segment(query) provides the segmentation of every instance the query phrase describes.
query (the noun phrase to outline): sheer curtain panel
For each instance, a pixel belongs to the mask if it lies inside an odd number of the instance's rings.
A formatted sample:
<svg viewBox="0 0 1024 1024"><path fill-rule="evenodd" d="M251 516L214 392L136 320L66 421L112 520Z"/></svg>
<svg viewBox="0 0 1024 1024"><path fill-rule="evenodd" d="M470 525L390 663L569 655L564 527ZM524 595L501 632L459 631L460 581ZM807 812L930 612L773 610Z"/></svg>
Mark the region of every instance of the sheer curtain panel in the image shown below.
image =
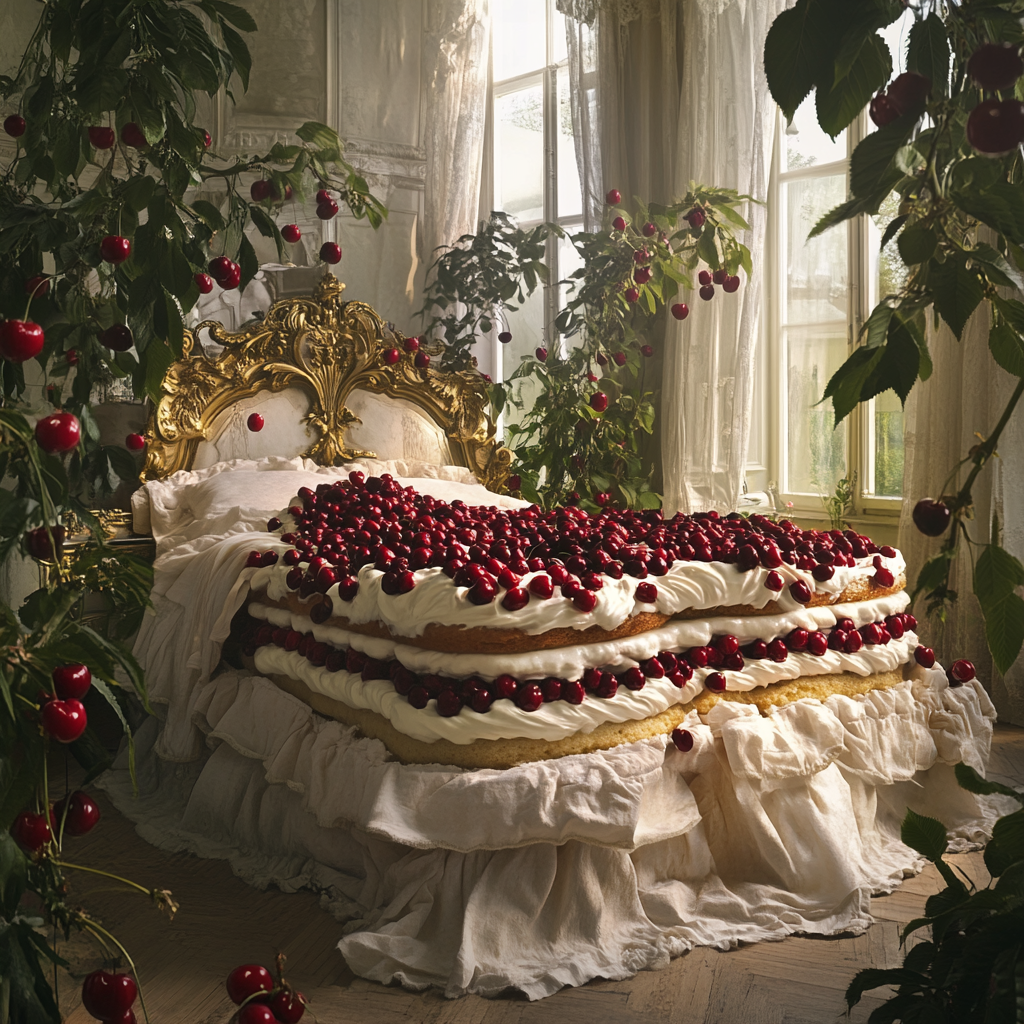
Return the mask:
<svg viewBox="0 0 1024 1024"><path fill-rule="evenodd" d="M915 503L922 497L938 498L956 485L945 486L951 469L995 426L1018 380L996 365L987 352L990 325L987 303L975 311L959 342L944 324L928 336L934 370L929 379L914 386L906 404L904 500L898 542L908 562L908 584L911 589L923 564L940 548L941 538L927 538L914 527L911 516ZM931 639L943 664L966 657L975 665L979 679L991 679L990 692L1001 721L1024 725L1024 658L1020 658L1003 678L993 666L986 643L983 617L973 593L973 564L980 550L961 549L950 584L960 595L944 624L928 618L926 633ZM974 488L974 519L967 525L973 542L988 543L994 513L1002 528L1002 545L1017 558L1024 559L1024 410L1018 408L1001 437L997 456L980 474ZM924 619L925 600L922 596L914 610Z"/></svg>
<svg viewBox="0 0 1024 1024"><path fill-rule="evenodd" d="M489 0L428 0L424 45L426 95L425 146L427 159L421 256L429 265L436 259L438 246L451 245L459 236L477 230L486 111L491 22Z"/></svg>
<svg viewBox="0 0 1024 1024"><path fill-rule="evenodd" d="M694 295L683 296L690 306L699 305L685 322L670 321L667 332L661 422L666 514L714 509L735 510L740 495L751 428L755 355L762 323L764 246L767 217L763 205L750 204L747 215L751 228L742 239L752 252L753 273L735 296L719 293L707 304ZM693 0L683 5L683 78L676 142L675 193L682 196L691 181L732 188L763 201L767 195L776 108L766 85L761 52L770 23L787 6L784 0Z"/></svg>

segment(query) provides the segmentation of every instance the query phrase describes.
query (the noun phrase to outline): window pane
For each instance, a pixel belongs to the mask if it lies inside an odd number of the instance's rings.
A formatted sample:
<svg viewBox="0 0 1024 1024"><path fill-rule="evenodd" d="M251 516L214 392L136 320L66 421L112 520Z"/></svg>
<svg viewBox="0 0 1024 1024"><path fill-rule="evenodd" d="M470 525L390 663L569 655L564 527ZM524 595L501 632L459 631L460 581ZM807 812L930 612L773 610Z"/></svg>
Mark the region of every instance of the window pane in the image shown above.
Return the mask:
<svg viewBox="0 0 1024 1024"><path fill-rule="evenodd" d="M559 282L567 282L573 273L583 266L583 261L575 247L567 237L557 239L558 267L558 276ZM559 283L558 300L558 310L564 309L569 301L577 295L572 286L578 282ZM583 230L583 223L563 225L566 235L576 234ZM567 346L573 346L579 343L579 337L567 339Z"/></svg>
<svg viewBox="0 0 1024 1024"><path fill-rule="evenodd" d="M864 487L866 493L887 497L898 497L902 495L904 459L904 417L902 407L897 395L892 391L887 391L870 402L865 408L868 427L868 439L867 454L869 461Z"/></svg>
<svg viewBox="0 0 1024 1024"><path fill-rule="evenodd" d="M807 236L821 216L846 199L846 175L789 181L780 191L784 206L784 263L786 275L782 320L783 324L812 324L830 321L847 321L848 270L847 231L845 227L833 228L812 239Z"/></svg>
<svg viewBox="0 0 1024 1024"><path fill-rule="evenodd" d="M780 168L782 172L844 159L847 155L846 132L842 133L833 141L818 125L813 93L797 110L791 123L783 128L783 143Z"/></svg>
<svg viewBox="0 0 1024 1024"><path fill-rule="evenodd" d="M513 337L511 342L501 346L502 376L506 381L519 366L524 356L534 359L535 349L545 344L543 327L544 315L543 286L540 286L517 310L506 314L506 324ZM531 405L539 390L539 385L532 377L517 385L517 392L526 402L527 406ZM523 412L508 405L504 414L505 423L518 423Z"/></svg>
<svg viewBox="0 0 1024 1024"><path fill-rule="evenodd" d="M582 215L582 199L580 177L575 153L568 73L564 67L558 70L558 118L557 141L557 168L558 180L557 213L558 218Z"/></svg>
<svg viewBox="0 0 1024 1024"><path fill-rule="evenodd" d="M543 219L543 173L544 161L542 87L538 85L495 98L495 144L494 163L496 208L516 216L523 221Z"/></svg>
<svg viewBox="0 0 1024 1024"><path fill-rule="evenodd" d="M551 63L559 64L568 58L566 20L564 15L556 11L553 15L552 22L551 57Z"/></svg>
<svg viewBox="0 0 1024 1024"><path fill-rule="evenodd" d="M792 329L784 331L786 387L786 480L784 490L790 493L831 495L837 482L846 474L846 425L833 429L834 415L831 400L819 403L829 379L847 357L846 328L844 324Z"/></svg>
<svg viewBox="0 0 1024 1024"><path fill-rule="evenodd" d="M494 80L499 81L541 68L546 65L546 0L495 0L492 34L493 42Z"/></svg>

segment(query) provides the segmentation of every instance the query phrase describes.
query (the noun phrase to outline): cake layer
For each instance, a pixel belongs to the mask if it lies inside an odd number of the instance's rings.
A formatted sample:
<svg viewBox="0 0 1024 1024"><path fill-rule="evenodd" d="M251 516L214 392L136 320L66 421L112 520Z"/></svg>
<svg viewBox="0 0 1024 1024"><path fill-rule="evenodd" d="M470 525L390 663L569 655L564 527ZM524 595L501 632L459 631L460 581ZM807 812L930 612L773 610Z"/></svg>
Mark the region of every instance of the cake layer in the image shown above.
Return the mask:
<svg viewBox="0 0 1024 1024"><path fill-rule="evenodd" d="M257 658L257 667L277 685L323 715L357 727L366 735L381 740L392 754L404 763L452 765L468 769L504 769L528 762L607 749L673 731L693 709L703 715L721 700L739 701L757 706L761 712L807 697L821 700L836 694L851 696L894 686L904 679L900 668L863 677L847 673L796 679L745 693L729 692L716 694L706 691L690 702L675 705L658 714L640 720L604 723L588 733L578 732L558 740L530 739L477 740L469 744L458 744L443 740L427 743L400 732L382 715L364 708L356 708L311 689L306 683L289 674L263 671Z"/></svg>
<svg viewBox="0 0 1024 1024"><path fill-rule="evenodd" d="M867 578L856 578L834 593L816 592L806 604L770 600L758 605L738 603L682 608L672 614L638 611L609 630L598 625L553 626L542 633L521 630L514 612L499 616L500 606L494 613L495 622L517 622L515 629L510 625L479 626L432 622L414 629L389 621L357 621L349 616L349 606L333 591L304 598L285 585L278 567L257 570L252 582L253 590L265 592L267 602L287 607L296 614L309 615L315 604L329 602L329 623L341 629L371 637L405 643L428 650L450 653L478 653L511 654L583 644L601 644L656 630L673 619L701 619L758 615L777 616L788 614L795 619L804 609L853 604L901 593L907 584L901 567L891 586L879 586ZM452 591L451 602L461 602L467 619L472 619L476 607L466 597L466 588L457 587L444 575L439 576L437 590ZM592 616L578 612L569 600L555 596L542 603L550 612L554 624L568 604L568 614L580 623ZM720 566L724 578L735 566ZM372 585L374 570L362 570ZM682 563L686 566L698 565L704 567L703 563ZM396 602L412 595L401 595ZM449 617L438 611L438 618Z"/></svg>
<svg viewBox="0 0 1024 1024"><path fill-rule="evenodd" d="M860 602L819 607L786 614L755 614L711 617L699 620L671 620L652 630L601 642L584 643L578 634L574 645L511 653L435 651L409 642L407 638L375 637L350 627L337 617L317 624L308 618L310 609L296 598L278 603L259 598L251 600L247 609L252 617L277 627L286 626L301 633L311 632L316 640L338 648L351 648L380 661L395 659L412 672L459 677L479 676L488 681L506 673L520 679L553 677L576 679L589 667L620 671L640 664L664 651L681 651L711 643L714 636L733 635L743 646L756 639L767 641L788 635L794 628L827 632L845 617L857 628L906 611L910 597L903 591ZM783 670L773 668L775 678L739 679L730 671L730 688L749 688L782 679ZM865 660L862 675L876 669Z"/></svg>

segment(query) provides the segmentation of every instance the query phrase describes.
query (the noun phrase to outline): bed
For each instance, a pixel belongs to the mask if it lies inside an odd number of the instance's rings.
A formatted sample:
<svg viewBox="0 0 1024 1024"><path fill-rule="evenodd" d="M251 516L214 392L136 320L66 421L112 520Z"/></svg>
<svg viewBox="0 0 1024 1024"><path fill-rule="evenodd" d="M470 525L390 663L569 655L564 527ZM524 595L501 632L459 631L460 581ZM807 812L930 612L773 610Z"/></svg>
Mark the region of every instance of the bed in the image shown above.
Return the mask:
<svg viewBox="0 0 1024 1024"><path fill-rule="evenodd" d="M314 487L356 468L370 475L385 473L438 498L514 508L524 504L504 492L511 458L488 419L484 380L472 372L453 374L415 367L404 337L366 305L342 299L343 286L328 274L310 298L285 300L236 335L208 323L187 337L185 357L168 370L150 422L144 488L134 497L135 531L156 545L154 608L136 642L156 713L137 733L139 793L134 795L124 759L99 782L146 839L163 849L227 859L236 873L258 887L312 888L342 925L339 950L356 974L385 983L493 995L512 988L536 999L596 977L617 979L660 966L697 944L722 948L799 932L822 935L864 930L871 924L870 895L893 888L923 864L898 838L906 807L942 818L959 847L979 840L998 814L1000 803L958 790L950 767L961 760L983 771L995 712L979 683L951 689L935 676L865 698L799 702L766 717L729 710L689 722L695 746L685 755L662 735L601 752L486 770L399 763L381 743L320 714L264 677L222 661L222 646L248 590L246 558L266 523L304 485ZM253 412L264 418L261 431L246 428Z"/></svg>

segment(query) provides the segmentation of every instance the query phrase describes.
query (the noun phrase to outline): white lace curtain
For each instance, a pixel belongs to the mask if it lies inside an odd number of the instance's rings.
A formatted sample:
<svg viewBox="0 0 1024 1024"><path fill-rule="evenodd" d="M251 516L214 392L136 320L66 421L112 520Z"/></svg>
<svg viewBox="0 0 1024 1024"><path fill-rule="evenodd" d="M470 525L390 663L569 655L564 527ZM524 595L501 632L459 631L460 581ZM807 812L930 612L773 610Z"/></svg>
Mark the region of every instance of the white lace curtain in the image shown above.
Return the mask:
<svg viewBox="0 0 1024 1024"><path fill-rule="evenodd" d="M780 0L559 0L558 7L567 15L574 121L589 230L599 224L604 190L615 186L626 196L666 202L684 195L691 180L733 188L766 200L775 111L763 73L762 46L771 22L787 3ZM754 274L727 303L722 293L707 307L692 295L681 296L692 308L695 300L702 308L686 322L670 320L664 341L661 410L661 444L666 512L735 508L740 496L750 434L754 363L762 312L763 247L766 223L764 208L756 205L747 214L752 227L743 239L754 255Z"/></svg>
<svg viewBox="0 0 1024 1024"><path fill-rule="evenodd" d="M928 339L935 370L928 381L916 384L905 407L905 448L904 501L898 542L907 559L911 587L921 566L939 550L940 540L923 536L914 526L910 516L918 498L940 496L950 470L978 440L976 433L986 437L995 425L1018 380L995 365L987 351L990 322L987 307L980 307L968 324L959 343L944 325ZM980 678L993 680L989 689L1002 721L1024 725L1024 659L1020 659L1003 678L994 667L988 652L982 616L973 592L973 562L978 553L962 549L950 583L960 596L944 624L929 618L927 632L944 664L966 656L975 666ZM988 543L993 513L997 514L1002 530L1002 546L1024 560L1024 411L1019 408L999 440L998 455L981 473L974 488L975 512L968 528L974 542Z"/></svg>
<svg viewBox="0 0 1024 1024"><path fill-rule="evenodd" d="M477 228L485 123L491 24L489 0L428 0L423 44L426 90L425 148L427 160L420 256L429 267L436 257L436 249Z"/></svg>

